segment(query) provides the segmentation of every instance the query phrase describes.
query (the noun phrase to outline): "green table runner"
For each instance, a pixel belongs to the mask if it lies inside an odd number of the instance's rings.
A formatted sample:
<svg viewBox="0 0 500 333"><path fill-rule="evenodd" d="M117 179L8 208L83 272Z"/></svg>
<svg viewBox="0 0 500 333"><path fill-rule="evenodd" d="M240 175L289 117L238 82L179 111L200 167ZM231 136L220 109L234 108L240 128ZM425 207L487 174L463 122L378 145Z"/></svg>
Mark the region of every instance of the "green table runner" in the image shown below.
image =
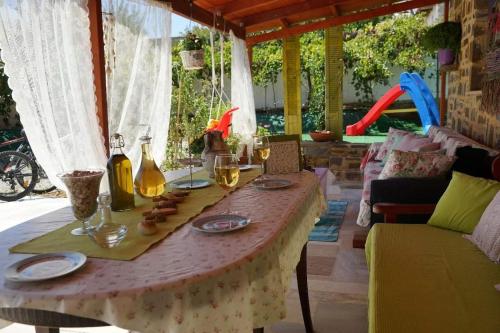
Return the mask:
<svg viewBox="0 0 500 333"><path fill-rule="evenodd" d="M149 236L144 236L138 232L137 225L142 219L142 213L153 208L152 200L136 196L135 201L136 207L133 211L121 212L112 212L113 223L125 224L129 228L126 238L116 247L109 249L101 248L86 236L74 236L70 234L71 229L81 226L80 222L75 221L55 230L26 242L17 245L11 248L9 252L18 253L46 253L66 251L78 251L90 257L119 260L132 260L146 251L149 247L165 238L177 228L186 223L199 214L206 208L211 206L222 200L227 193L215 183L207 188L192 190L189 196L181 203L177 205L178 213L167 217L167 222L157 224L159 230L156 234ZM253 169L246 172L241 172L239 182L236 188L242 187L250 182L261 173L259 169ZM201 171L193 174L193 179L208 179L207 171ZM180 179L190 179L189 176Z"/></svg>

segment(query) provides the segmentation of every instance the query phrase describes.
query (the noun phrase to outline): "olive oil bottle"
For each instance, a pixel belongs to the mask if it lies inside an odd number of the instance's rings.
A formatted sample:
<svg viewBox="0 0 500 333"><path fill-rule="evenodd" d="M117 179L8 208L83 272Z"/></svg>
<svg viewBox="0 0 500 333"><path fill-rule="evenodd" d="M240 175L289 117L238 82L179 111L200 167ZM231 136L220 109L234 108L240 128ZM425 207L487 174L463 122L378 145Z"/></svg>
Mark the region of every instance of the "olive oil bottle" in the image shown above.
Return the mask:
<svg viewBox="0 0 500 333"><path fill-rule="evenodd" d="M112 154L107 163L107 169L109 181L111 198L111 209L114 211L121 211L130 210L135 207L132 168L131 162L123 152L124 142L122 135L116 133L112 135L111 140Z"/></svg>
<svg viewBox="0 0 500 333"><path fill-rule="evenodd" d="M152 138L149 135L149 129L148 133L140 138L141 142L141 148L142 152L141 163L139 170L135 178L134 183L135 189L138 194L144 197L148 197L148 198L160 195L165 191L165 185L166 181L164 176L156 164L151 153L150 143Z"/></svg>

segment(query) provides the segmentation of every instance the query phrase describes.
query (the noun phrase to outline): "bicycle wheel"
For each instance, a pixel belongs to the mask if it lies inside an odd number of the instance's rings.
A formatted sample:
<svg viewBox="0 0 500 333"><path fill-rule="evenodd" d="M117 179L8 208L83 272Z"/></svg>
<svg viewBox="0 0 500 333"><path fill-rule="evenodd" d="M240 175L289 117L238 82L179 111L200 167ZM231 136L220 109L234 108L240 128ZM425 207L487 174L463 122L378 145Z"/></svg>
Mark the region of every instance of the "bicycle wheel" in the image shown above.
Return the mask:
<svg viewBox="0 0 500 333"><path fill-rule="evenodd" d="M48 178L43 168L35 161L37 166L38 172L38 178L36 183L32 191L33 192L37 194L41 194L45 193L50 192L56 189L56 186L53 185Z"/></svg>
<svg viewBox="0 0 500 333"><path fill-rule="evenodd" d="M15 201L29 194L33 189L36 184L38 177L38 170L35 162L28 156L22 153L14 151L5 151L0 153L0 200L7 201Z"/></svg>

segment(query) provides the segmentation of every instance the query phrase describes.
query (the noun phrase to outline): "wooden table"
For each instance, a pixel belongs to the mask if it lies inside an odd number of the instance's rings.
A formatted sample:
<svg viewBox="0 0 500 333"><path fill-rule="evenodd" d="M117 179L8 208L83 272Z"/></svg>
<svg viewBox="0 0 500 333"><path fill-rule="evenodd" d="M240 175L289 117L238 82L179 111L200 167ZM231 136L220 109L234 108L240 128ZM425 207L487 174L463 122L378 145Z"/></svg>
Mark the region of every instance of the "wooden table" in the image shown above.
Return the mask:
<svg viewBox="0 0 500 333"><path fill-rule="evenodd" d="M72 221L70 209L64 209L27 222L0 233L0 318L38 326L36 332L58 332L57 328L42 327L74 327L112 325L141 332L200 332L211 325L222 332L234 329L239 332L263 332L262 327L284 318L286 314L285 301L290 279L296 266L300 299L307 333L313 331L307 292L306 246L308 234L326 205L317 178L313 173L304 171L299 173L279 176L293 181L295 185L289 189L277 191L261 191L251 186L246 186L231 194L231 208L250 218L253 222L246 228L232 234L208 235L193 231L188 223L161 242L133 261L118 261L90 258L84 268L67 277L35 284L17 284L4 281L3 272L8 265L28 255L9 254L8 248L59 227ZM223 212L227 207L227 198L199 215L204 216Z"/></svg>

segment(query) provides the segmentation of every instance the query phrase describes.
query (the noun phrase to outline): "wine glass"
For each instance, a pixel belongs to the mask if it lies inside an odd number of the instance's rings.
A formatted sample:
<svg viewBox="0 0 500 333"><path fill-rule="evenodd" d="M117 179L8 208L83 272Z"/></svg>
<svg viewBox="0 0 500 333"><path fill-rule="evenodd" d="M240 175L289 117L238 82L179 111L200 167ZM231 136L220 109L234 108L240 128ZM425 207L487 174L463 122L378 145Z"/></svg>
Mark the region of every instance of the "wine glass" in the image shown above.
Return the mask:
<svg viewBox="0 0 500 333"><path fill-rule="evenodd" d="M71 230L71 233L76 236L87 235L93 228L89 222L92 216L96 213L97 207L97 195L98 197L101 179L104 174L104 170L100 169L91 169L87 170L77 170L65 172L57 175L66 186L68 195L70 199L74 216L78 220L82 223L82 227Z"/></svg>
<svg viewBox="0 0 500 333"><path fill-rule="evenodd" d="M220 187L229 192L231 188L235 187L239 180L239 175L240 173L237 156L234 154L218 154L215 158L214 166L215 180ZM228 196L228 204L231 208L230 200L231 196Z"/></svg>
<svg viewBox="0 0 500 333"><path fill-rule="evenodd" d="M262 180L265 179L265 162L268 158L270 154L270 146L269 141L267 136L254 136L253 139L253 155L257 160L261 162L261 168L262 172L261 177Z"/></svg>

